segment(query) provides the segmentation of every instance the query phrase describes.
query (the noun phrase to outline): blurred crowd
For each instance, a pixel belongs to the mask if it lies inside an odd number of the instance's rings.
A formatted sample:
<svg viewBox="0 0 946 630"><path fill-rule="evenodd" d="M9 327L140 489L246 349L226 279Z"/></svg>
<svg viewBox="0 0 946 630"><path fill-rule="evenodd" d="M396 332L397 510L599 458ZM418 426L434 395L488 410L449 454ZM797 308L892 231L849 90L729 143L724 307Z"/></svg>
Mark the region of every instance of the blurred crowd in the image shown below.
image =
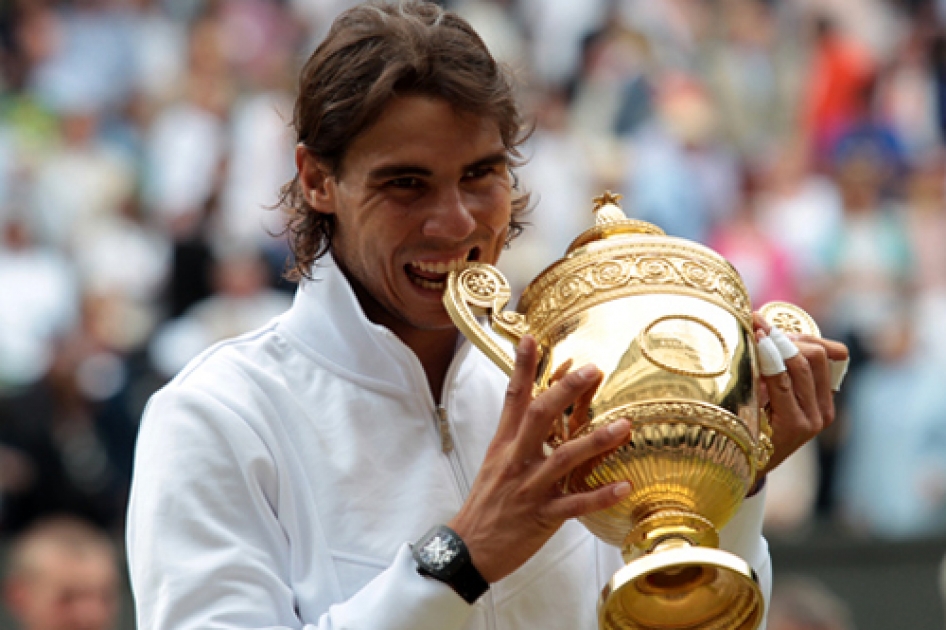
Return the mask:
<svg viewBox="0 0 946 630"><path fill-rule="evenodd" d="M848 343L853 360L834 428L771 476L766 528L775 536L800 535L817 519L831 520L859 534L899 539L946 533L946 331L946 100L946 0L453 0L441 2L470 20L497 57L513 68L533 124L520 184L535 193L528 227L500 265L518 290L561 254L575 235L591 223L590 199L607 188L622 193L626 213L717 249L741 272L756 306L777 298L801 305L819 321L824 334ZM65 512L117 533L121 529L138 419L150 395L209 344L259 326L288 307L294 287L281 278L288 255L278 203L280 187L293 176L291 121L295 73L348 0L7 0L0 3L0 534L15 535L43 516Z"/></svg>

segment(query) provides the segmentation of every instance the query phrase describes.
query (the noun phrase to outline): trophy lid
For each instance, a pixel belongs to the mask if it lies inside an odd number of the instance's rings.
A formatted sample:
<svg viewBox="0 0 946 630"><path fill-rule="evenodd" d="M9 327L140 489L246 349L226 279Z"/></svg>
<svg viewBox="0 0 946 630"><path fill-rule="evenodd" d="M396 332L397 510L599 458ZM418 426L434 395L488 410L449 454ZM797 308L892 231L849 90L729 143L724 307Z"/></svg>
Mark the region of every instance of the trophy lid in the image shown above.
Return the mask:
<svg viewBox="0 0 946 630"><path fill-rule="evenodd" d="M566 302L571 305L592 303L582 297L595 292L597 301L604 299L605 294L648 293L652 292L698 294L704 298L717 303L737 315L747 328L751 329L750 299L741 278L736 270L724 257L702 244L682 238L669 236L659 227L649 222L628 218L618 204L620 195L607 191L594 199L595 224L573 240L564 256L547 267L523 291L516 308L522 314L551 310L561 311ZM602 285L594 278L585 278L584 272L605 265L608 274L617 274ZM544 321L539 315L532 313L531 318Z"/></svg>
<svg viewBox="0 0 946 630"><path fill-rule="evenodd" d="M613 193L609 190L594 199L595 225L582 233L569 245L566 255L572 255L580 248L592 242L622 237L632 235L643 235L666 236L665 232L657 226L645 221L627 218L619 204L622 195Z"/></svg>

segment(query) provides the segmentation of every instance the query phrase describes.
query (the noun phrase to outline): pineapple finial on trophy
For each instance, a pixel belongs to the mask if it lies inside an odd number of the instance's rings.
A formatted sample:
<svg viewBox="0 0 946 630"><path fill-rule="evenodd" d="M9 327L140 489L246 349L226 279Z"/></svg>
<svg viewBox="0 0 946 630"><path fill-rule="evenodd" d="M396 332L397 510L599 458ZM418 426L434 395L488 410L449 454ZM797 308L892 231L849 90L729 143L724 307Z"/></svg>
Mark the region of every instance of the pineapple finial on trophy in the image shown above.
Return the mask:
<svg viewBox="0 0 946 630"><path fill-rule="evenodd" d="M593 198L594 206L593 211L595 214L597 225L619 221L628 219L619 205L622 195L613 193L608 189L603 194Z"/></svg>

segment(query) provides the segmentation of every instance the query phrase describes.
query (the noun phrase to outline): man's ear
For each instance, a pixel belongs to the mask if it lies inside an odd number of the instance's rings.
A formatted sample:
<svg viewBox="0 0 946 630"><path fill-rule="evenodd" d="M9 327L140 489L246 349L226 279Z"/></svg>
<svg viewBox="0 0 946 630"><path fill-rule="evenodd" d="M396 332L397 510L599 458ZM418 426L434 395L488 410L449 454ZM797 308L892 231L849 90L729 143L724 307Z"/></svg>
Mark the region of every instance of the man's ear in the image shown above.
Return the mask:
<svg viewBox="0 0 946 630"><path fill-rule="evenodd" d="M334 179L328 167L306 147L300 143L295 149L295 160L299 176L299 183L307 203L317 212L328 214L336 214L336 198L337 192Z"/></svg>

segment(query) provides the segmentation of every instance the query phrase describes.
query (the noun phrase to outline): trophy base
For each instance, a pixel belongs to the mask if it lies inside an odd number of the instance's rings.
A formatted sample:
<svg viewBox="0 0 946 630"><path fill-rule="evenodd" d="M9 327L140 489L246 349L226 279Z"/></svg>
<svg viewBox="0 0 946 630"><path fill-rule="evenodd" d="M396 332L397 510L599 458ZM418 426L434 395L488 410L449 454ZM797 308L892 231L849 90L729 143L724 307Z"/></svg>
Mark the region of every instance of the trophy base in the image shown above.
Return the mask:
<svg viewBox="0 0 946 630"><path fill-rule="evenodd" d="M734 554L712 548L673 545L670 549L654 551L633 561L616 573L602 593L599 603L599 629L604 630L755 630L763 620L764 599L751 566Z"/></svg>

